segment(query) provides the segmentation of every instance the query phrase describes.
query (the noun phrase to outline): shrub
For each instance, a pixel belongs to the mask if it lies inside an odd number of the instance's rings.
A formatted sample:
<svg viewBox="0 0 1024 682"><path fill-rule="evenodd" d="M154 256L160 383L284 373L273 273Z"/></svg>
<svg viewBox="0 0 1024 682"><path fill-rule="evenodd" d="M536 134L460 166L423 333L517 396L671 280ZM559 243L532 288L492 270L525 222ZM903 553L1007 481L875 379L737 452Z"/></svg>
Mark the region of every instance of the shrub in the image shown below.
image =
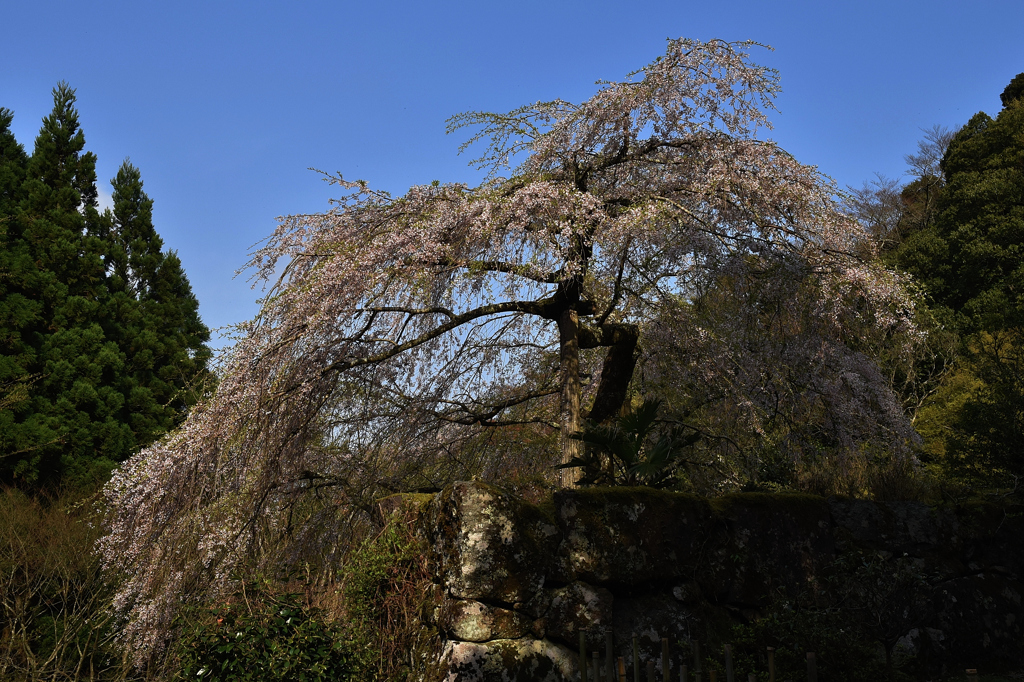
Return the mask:
<svg viewBox="0 0 1024 682"><path fill-rule="evenodd" d="M430 581L426 566L426 552L422 542L416 538L406 518L399 514L392 518L379 534L366 540L347 557L343 570L344 611L357 639L369 653L371 665L382 680L405 680L411 672L422 672L435 658L433 632L423 627L422 611L426 607Z"/></svg>
<svg viewBox="0 0 1024 682"><path fill-rule="evenodd" d="M179 618L180 635L175 647L178 657L176 680L288 682L361 680L366 665L359 657L360 648L352 639L350 632L338 623L329 622L321 611L306 604L303 593L275 593L271 582L258 580L243 583L241 589L227 602L211 609L197 609Z"/></svg>
<svg viewBox="0 0 1024 682"><path fill-rule="evenodd" d="M0 680L63 680L67 679L124 680L141 675L124 663L115 645L113 625L109 610L111 591L100 575L98 555L91 550L100 531L92 522L90 500L81 492L52 496L29 496L15 489L0 490Z"/></svg>

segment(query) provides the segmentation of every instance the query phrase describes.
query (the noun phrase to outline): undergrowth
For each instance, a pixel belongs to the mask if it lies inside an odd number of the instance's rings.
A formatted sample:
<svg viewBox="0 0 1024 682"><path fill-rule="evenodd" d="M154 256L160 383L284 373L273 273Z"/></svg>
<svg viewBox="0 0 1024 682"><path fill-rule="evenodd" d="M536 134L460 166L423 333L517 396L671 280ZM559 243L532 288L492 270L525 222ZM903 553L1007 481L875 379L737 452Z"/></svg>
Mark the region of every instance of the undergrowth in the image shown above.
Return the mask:
<svg viewBox="0 0 1024 682"><path fill-rule="evenodd" d="M421 672L435 657L433 632L424 627L422 618L430 585L425 545L414 533L407 519L398 513L377 535L366 540L349 554L341 572L344 613L357 641L369 655L368 662L382 680L395 681L407 679L411 672Z"/></svg>
<svg viewBox="0 0 1024 682"><path fill-rule="evenodd" d="M366 674L366 649L353 639L351 630L338 623L327 620L321 610L310 605L305 592L281 591L282 583L265 580L244 581L231 599L213 608L193 610L179 617L179 635L174 648L177 654L175 680L200 680L212 682L319 682L328 680L340 682L370 679Z"/></svg>
<svg viewBox="0 0 1024 682"><path fill-rule="evenodd" d="M110 587L102 579L99 560L92 548L101 531L94 521L90 499L80 492L48 497L41 495L33 497L11 488L0 491L0 680L124 680L144 678L123 661L115 640L116 631L108 609L111 597Z"/></svg>

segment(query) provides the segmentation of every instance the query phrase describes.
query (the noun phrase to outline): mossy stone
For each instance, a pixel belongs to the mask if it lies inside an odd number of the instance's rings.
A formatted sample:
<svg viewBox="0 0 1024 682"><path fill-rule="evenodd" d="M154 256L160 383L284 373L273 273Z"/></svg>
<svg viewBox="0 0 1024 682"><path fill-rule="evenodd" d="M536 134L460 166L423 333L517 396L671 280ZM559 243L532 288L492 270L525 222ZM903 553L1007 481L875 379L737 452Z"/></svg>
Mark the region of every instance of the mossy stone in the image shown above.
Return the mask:
<svg viewBox="0 0 1024 682"><path fill-rule="evenodd" d="M458 598L509 604L527 602L543 588L546 576L552 570L560 537L558 529L538 508L496 487L477 482L461 482L448 487L434 497L429 507L431 542L430 558L435 571L451 595Z"/></svg>

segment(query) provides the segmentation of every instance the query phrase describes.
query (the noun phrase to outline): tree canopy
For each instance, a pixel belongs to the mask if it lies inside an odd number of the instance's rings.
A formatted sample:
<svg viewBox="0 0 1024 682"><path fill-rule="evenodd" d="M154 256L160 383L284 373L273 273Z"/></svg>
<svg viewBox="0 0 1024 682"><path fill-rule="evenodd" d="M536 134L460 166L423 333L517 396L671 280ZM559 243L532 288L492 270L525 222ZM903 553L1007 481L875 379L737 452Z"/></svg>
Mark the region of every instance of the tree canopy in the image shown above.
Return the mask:
<svg viewBox="0 0 1024 682"><path fill-rule="evenodd" d="M932 317L933 361L919 364L919 419L914 423L924 438L925 457L940 465L945 476L989 483L1005 483L1024 472L1024 460L1019 456L1024 430L1021 340L1024 326L1024 136L1024 74L1018 74L1001 93L1003 108L995 119L980 111L955 133L937 127L927 131L918 154L906 157L914 180L905 185L884 178L854 193L852 209L882 246L884 260L914 276L926 296Z"/></svg>
<svg viewBox="0 0 1024 682"><path fill-rule="evenodd" d="M1021 283L1024 276L1024 260L1020 251L1024 238L1024 180L1021 159L1024 152L1024 108L1020 94L1022 73L1003 91L1004 108L995 119L980 111L950 139L941 161L943 187L934 212L923 229L907 238L895 252L894 262L921 281L936 304L953 314L957 327L968 333L984 329L990 330L1021 324Z"/></svg>
<svg viewBox="0 0 1024 682"><path fill-rule="evenodd" d="M27 486L91 483L105 478L113 466L181 421L195 397L187 391L206 373L208 331L198 318L197 303L175 254L161 252L161 243L150 222L150 201L143 192L139 172L126 162L114 182L115 211L98 211L94 154L86 151L73 89L63 82L54 89L54 110L45 118L30 158L8 130L14 114L0 109L0 392L0 481Z"/></svg>
<svg viewBox="0 0 1024 682"><path fill-rule="evenodd" d="M913 434L875 361L871 338L914 340L913 305L899 277L866 258L858 224L842 212L833 183L758 134L770 128L766 113L779 89L777 73L749 61L750 44L671 40L665 54L620 82L606 82L585 102L543 101L502 114L471 112L451 118L448 131L474 130L466 145L483 144L477 163L488 175L480 187L434 182L395 196L337 176L332 181L345 191L328 212L287 217L250 261L257 280L270 284L258 318L242 326L215 395L197 405L181 428L127 463L106 488L116 518L103 546L108 569L127 575L118 604L131 617L127 637L142 651L161 640L180 598L221 589L243 557L267 556L266 533L294 531L309 493L333 500L322 511L350 510L383 491L438 485L471 474L496 477L520 465L545 470L580 453L583 422L609 423L624 413L637 393L665 389L689 412L712 401L754 435L772 430L783 450L797 422L808 423L792 452L855 456L871 443L904 454ZM756 363L797 363L794 369L758 373Z"/></svg>

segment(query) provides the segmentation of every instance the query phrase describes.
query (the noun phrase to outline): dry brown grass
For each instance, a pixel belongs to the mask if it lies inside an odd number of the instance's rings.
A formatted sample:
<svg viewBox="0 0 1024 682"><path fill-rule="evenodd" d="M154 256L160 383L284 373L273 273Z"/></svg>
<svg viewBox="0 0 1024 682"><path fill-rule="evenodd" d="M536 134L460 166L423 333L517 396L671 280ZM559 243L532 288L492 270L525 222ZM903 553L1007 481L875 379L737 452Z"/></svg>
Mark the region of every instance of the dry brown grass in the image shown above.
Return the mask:
<svg viewBox="0 0 1024 682"><path fill-rule="evenodd" d="M107 610L111 592L101 579L99 561L93 547L101 529L94 523L91 500L80 494L51 497L30 497L15 489L0 490L0 680L125 680L139 677L120 659L113 642L114 628Z"/></svg>
<svg viewBox="0 0 1024 682"><path fill-rule="evenodd" d="M934 496L933 485L925 471L908 458L878 456L873 458L865 457L852 457L841 460L826 458L816 462L800 464L796 476L798 488L825 497L836 496L884 501L930 501Z"/></svg>

